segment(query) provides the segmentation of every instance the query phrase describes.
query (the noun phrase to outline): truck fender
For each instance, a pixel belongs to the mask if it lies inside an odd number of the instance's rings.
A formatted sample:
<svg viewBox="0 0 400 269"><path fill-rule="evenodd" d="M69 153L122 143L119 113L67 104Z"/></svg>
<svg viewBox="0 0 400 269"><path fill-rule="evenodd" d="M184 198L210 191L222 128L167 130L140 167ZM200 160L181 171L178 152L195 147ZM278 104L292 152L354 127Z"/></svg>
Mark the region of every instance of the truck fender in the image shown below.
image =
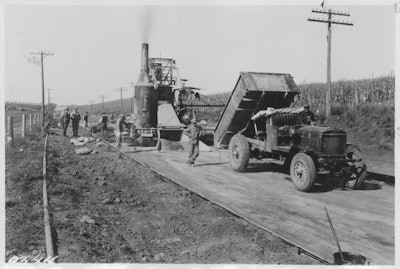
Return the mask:
<svg viewBox="0 0 400 269"><path fill-rule="evenodd" d="M289 170L290 169L290 165L292 160L295 155L301 151L298 147L294 146L293 145L288 153L287 153L284 164L284 168L285 170Z"/></svg>
<svg viewBox="0 0 400 269"><path fill-rule="evenodd" d="M361 152L361 149L359 148L360 147L352 143L346 143L346 148L350 146L353 146L354 147Z"/></svg>

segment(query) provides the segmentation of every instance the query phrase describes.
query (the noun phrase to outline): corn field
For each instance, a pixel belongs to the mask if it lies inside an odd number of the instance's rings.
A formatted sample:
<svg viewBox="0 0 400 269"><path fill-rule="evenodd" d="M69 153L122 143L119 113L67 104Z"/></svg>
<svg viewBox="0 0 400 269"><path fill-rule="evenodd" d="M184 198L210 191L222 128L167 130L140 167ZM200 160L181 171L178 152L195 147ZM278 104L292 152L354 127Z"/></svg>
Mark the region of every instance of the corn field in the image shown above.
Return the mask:
<svg viewBox="0 0 400 269"><path fill-rule="evenodd" d="M394 98L395 80L394 76L386 76L377 78L358 80L349 80L351 81L343 80L333 82L331 88L331 107L353 108L361 104L381 104L394 105ZM298 85L301 92L299 102L301 104L308 104L315 109L325 107L326 99L326 84L320 83L314 83L310 84L302 84Z"/></svg>

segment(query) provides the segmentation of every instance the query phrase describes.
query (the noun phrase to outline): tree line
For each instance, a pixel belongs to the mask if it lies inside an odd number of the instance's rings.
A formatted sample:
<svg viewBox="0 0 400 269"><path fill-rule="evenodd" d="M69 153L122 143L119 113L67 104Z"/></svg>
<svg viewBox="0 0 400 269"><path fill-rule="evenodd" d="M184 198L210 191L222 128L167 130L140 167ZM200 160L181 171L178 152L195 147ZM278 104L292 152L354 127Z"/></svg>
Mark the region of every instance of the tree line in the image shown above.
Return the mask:
<svg viewBox="0 0 400 269"><path fill-rule="evenodd" d="M23 102L16 102L6 101L5 104L5 109L8 111L13 111L17 110L22 111L41 111L42 109L42 104L37 103ZM57 105L55 103L51 103L47 105L46 106L46 110L50 111L54 111L54 110Z"/></svg>

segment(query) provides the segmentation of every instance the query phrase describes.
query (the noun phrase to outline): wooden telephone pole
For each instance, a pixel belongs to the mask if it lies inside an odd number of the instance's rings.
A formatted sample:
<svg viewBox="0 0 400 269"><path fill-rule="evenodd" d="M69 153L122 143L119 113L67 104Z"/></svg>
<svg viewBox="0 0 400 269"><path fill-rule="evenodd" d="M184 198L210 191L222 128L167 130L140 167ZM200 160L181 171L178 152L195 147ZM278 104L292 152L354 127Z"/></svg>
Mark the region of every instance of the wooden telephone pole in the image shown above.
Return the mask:
<svg viewBox="0 0 400 269"><path fill-rule="evenodd" d="M343 12L339 11L332 11L332 9L325 10L323 9L313 9L312 12L317 13L323 14L327 14L329 19L309 18L308 17L308 21L318 22L322 23L326 23L328 26L328 31L327 40L328 44L327 61L327 80L326 103L326 117L330 116L331 112L330 100L331 92L331 40L332 30L331 28L332 24L337 24L342 25L353 26L353 23L349 22L340 21L334 20L332 20L332 15L343 16L350 16L350 14L348 13Z"/></svg>
<svg viewBox="0 0 400 269"><path fill-rule="evenodd" d="M50 100L50 91L55 90L56 89L46 89L48 92L48 101L47 105L49 106L50 102L51 98Z"/></svg>
<svg viewBox="0 0 400 269"><path fill-rule="evenodd" d="M91 114L93 114L93 100L89 101L91 102Z"/></svg>
<svg viewBox="0 0 400 269"><path fill-rule="evenodd" d="M128 91L126 90L122 87L119 88L118 87L116 91L120 91L121 106L121 113L124 114L123 106L123 102L122 93L124 91Z"/></svg>
<svg viewBox="0 0 400 269"><path fill-rule="evenodd" d="M55 54L51 53L47 53L42 51L35 53L29 53L31 54L40 55L41 61L41 70L42 88L42 127L44 126L45 120L45 95L44 90L45 92L44 81L44 68L43 61L46 56L52 56Z"/></svg>
<svg viewBox="0 0 400 269"><path fill-rule="evenodd" d="M102 95L98 98L102 98L102 112L104 113L105 112L104 105L104 98L106 98L106 96L104 95Z"/></svg>

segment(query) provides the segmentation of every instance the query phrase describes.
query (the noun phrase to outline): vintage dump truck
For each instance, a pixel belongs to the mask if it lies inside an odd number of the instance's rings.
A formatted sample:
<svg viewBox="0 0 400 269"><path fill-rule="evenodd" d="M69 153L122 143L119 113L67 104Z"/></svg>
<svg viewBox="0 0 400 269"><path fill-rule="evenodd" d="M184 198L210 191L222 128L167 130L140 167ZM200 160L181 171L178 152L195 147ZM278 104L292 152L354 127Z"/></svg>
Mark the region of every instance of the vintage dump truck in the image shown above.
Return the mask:
<svg viewBox="0 0 400 269"><path fill-rule="evenodd" d="M366 167L361 151L354 145L347 143L346 132L342 130L325 126L305 125L299 121L299 109L294 107L295 96L300 93L291 75L289 74L241 72L235 87L214 131L214 146L221 149L227 149L231 166L234 171L245 172L251 158L262 159L267 159L271 162L282 164L289 168L292 181L295 187L301 191L309 191L317 180L323 178L323 182L337 183L341 187L360 188L364 181L367 174Z"/></svg>

